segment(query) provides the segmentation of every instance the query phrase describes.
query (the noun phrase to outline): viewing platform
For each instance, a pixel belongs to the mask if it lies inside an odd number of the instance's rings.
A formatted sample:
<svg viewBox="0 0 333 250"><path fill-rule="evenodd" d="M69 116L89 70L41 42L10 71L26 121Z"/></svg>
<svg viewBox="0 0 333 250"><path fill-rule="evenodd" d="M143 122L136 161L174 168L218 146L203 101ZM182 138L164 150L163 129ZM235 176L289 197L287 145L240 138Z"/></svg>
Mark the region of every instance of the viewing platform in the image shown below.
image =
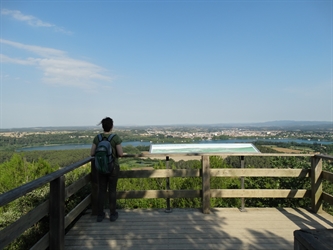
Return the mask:
<svg viewBox="0 0 333 250"><path fill-rule="evenodd" d="M301 229L314 229L326 232L324 237L314 243L317 248L294 248L298 250L310 249L327 250L322 246L333 246L333 217L323 210L323 202L331 209L333 205L333 194L328 192L323 188L323 184L333 185L333 173L323 170L323 163L332 164L333 156L314 154L244 153L230 154L194 154L201 157L201 168L171 169L169 165L169 156L172 160L173 154L162 154L158 157L165 157L165 169L132 170L120 171L119 179L162 178L167 185L157 190L142 190L140 185L133 190L117 190L117 199L166 199L167 209L147 209L119 210L119 219L111 223L107 217L100 223L96 222L97 174L93 157L89 157L0 195L0 208L43 186L49 189L49 198L0 231L0 249L4 248L45 217L49 219L48 230L31 249L36 250L48 249L52 250L73 249L267 249L293 249L295 245L294 231ZM254 208L245 206L244 200L258 198L285 199L307 199L308 208ZM246 168L245 159L252 156L274 159L291 157L308 163L302 168L291 168L288 162L277 167L253 166ZM244 178L263 178L288 178L288 186L269 188L248 188L244 183ZM201 187L170 188L169 179L176 178L196 178ZM230 198L241 199L241 208L222 208L212 207L211 202L215 198L223 199ZM199 208L195 209L170 207L170 199L200 199ZM219 156L223 159L230 156L239 158L239 166L229 167L216 165L211 169L211 156ZM69 185L65 185L65 175L83 166L89 166L90 172ZM88 192L76 206L67 212L66 202L83 188L89 188ZM230 188L212 185L215 178L235 179L241 184ZM294 185L293 181L301 179L307 184L300 188ZM153 157L149 154L145 155L125 155L134 158ZM193 154L183 154L184 160ZM308 242L297 242L298 247Z"/></svg>
<svg viewBox="0 0 333 250"><path fill-rule="evenodd" d="M333 229L333 217L326 213L314 214L302 208L247 208L242 212L236 208L212 208L210 214L204 214L198 209L172 209L172 213L166 213L164 209L148 209L118 210L119 214L118 221L110 222L108 216L101 222L96 222L96 216L92 216L89 210L65 236L65 250L86 250L90 249L97 250L114 249L118 250L155 249L208 249L229 250L252 249L287 250L294 249L294 238L293 231L301 229ZM333 248L333 237L331 241Z"/></svg>

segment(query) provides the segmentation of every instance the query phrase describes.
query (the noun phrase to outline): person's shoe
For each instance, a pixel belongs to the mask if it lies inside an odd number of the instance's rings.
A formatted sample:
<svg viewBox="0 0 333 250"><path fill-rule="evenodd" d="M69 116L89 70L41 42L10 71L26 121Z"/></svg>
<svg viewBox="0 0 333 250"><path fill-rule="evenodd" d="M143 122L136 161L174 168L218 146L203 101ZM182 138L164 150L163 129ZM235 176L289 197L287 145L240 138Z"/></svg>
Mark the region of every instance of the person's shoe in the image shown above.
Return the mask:
<svg viewBox="0 0 333 250"><path fill-rule="evenodd" d="M118 212L116 212L110 215L110 221L116 221L118 218Z"/></svg>
<svg viewBox="0 0 333 250"><path fill-rule="evenodd" d="M102 214L104 215L98 215L97 218L97 222L99 222L103 221L103 220L105 217L105 213Z"/></svg>

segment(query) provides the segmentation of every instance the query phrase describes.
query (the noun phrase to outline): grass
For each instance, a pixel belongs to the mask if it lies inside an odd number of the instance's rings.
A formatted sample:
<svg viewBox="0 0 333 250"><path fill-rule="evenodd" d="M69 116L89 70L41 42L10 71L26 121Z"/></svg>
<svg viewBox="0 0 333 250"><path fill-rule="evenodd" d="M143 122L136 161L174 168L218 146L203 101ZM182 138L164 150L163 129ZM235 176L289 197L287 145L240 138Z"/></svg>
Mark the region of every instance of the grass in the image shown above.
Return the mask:
<svg viewBox="0 0 333 250"><path fill-rule="evenodd" d="M272 149L282 153L305 153L303 152L310 153L314 153L314 152L311 148L299 147L293 147L293 146L289 148L278 147L275 145L262 145L264 146Z"/></svg>

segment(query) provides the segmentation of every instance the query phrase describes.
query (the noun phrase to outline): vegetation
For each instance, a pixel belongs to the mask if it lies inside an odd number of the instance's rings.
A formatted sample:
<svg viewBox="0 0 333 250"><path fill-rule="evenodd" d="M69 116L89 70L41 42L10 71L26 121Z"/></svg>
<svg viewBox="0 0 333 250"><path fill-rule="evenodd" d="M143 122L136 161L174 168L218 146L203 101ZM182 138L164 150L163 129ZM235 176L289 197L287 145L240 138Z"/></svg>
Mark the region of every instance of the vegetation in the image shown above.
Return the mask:
<svg viewBox="0 0 333 250"><path fill-rule="evenodd" d="M76 150L71 150L39 151L27 151L21 152L5 151L1 152L0 157L0 164L10 160L13 156L18 155L27 162L35 162L42 159L49 163L54 169L59 169L59 168L67 166L85 158L90 155L90 151L87 149L80 149Z"/></svg>
<svg viewBox="0 0 333 250"><path fill-rule="evenodd" d="M322 154L333 155L333 144L321 145L323 144L317 143L309 144L303 143L287 142L289 143L281 142L269 142L270 145L267 145L267 142L263 141L258 141L254 143L257 147L260 146L270 147L272 148L276 147L290 149L296 149L300 151L300 153L319 152Z"/></svg>
<svg viewBox="0 0 333 250"><path fill-rule="evenodd" d="M92 131L65 131L57 133L53 133L50 131L42 133L18 133L13 136L5 136L0 133L0 149L2 150L13 151L20 148L28 147L53 145L62 144L91 144L93 137L96 133Z"/></svg>

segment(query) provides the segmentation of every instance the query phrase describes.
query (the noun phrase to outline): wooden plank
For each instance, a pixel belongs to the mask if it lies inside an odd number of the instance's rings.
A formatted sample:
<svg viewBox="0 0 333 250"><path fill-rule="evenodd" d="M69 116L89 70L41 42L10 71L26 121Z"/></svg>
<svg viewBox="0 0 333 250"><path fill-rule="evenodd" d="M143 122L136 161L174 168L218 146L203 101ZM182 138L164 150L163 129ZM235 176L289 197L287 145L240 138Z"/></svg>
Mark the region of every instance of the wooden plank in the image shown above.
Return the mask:
<svg viewBox="0 0 333 250"><path fill-rule="evenodd" d="M64 224L66 229L70 224L70 223L74 221L79 215L81 213L90 205L91 201L91 194L90 194L82 201L72 210L66 215Z"/></svg>
<svg viewBox="0 0 333 250"><path fill-rule="evenodd" d="M295 246L299 248L296 249L311 250L318 250L316 249L325 250L332 250L333 246L333 229L314 229L310 230L308 229L304 229L302 230L297 230L294 232L295 242Z"/></svg>
<svg viewBox="0 0 333 250"><path fill-rule="evenodd" d="M34 246L29 249L32 250L44 250L48 248L49 246L49 233L46 233Z"/></svg>
<svg viewBox="0 0 333 250"><path fill-rule="evenodd" d="M69 198L71 196L77 192L79 190L85 186L90 182L91 178L91 174L88 174L78 180L72 184L65 188L65 199Z"/></svg>
<svg viewBox="0 0 333 250"><path fill-rule="evenodd" d="M117 232L113 232L112 238L116 239L123 238L122 234L133 234L137 231L141 231L140 235L144 233L145 234L150 235L149 238L156 238L156 234L160 234L160 229L164 232L169 234L173 232L174 228L169 229L165 228L163 231L163 225L161 224L152 224L148 225L145 221L145 224L141 223L141 228L139 223L131 223L130 228L113 228L113 230L117 230ZM200 232L209 231L215 231L213 230L220 225L198 225L191 223L193 224L185 224L180 226L176 226L177 230L181 230L180 235L185 233L193 235L196 234L203 234ZM268 221L260 221L253 221L252 229L258 230L262 230L273 227L277 229L283 229L287 226L291 226L294 224L291 222L281 225L281 221L276 221L272 222ZM94 238L99 237L106 238L104 237L109 237L110 231L109 233L110 226L105 224L110 222L107 218L104 224L96 228L90 228L88 237ZM235 225L230 225L227 230L239 230L242 226L242 221L238 220L234 220L234 223L238 223ZM87 233L84 231L80 232L71 233L72 236L79 234L80 235L84 235ZM167 221L164 221L164 225L166 225ZM199 236L195 236L196 238Z"/></svg>
<svg viewBox="0 0 333 250"><path fill-rule="evenodd" d="M180 244L187 244L191 242L195 242L203 244L207 244L215 242L216 243L229 240L232 240L232 237L225 235L220 235L220 237L212 238L207 238L201 237L202 233L198 234L192 235L192 231L183 235L179 234L170 234L163 238L146 238L132 239L130 240L132 244L139 245L146 243L153 243L158 245L162 247L165 244L170 245L175 244L179 245ZM113 242L118 244L116 245L123 245L125 240L121 239L110 239L110 237L104 237L106 238L95 239L100 245L106 242ZM72 239L68 239L65 246L75 245L79 245L83 246L87 244L84 239L78 240ZM267 237L263 239L262 238L258 238L250 237L255 241L263 243L268 239L274 240L272 237L270 238ZM293 237L288 237L292 241ZM186 235L188 237L183 237Z"/></svg>
<svg viewBox="0 0 333 250"><path fill-rule="evenodd" d="M249 198L301 198L310 197L310 193L311 194L309 190L292 190L286 189L288 190L276 189L265 189L267 190L261 189L211 189L211 197L218 198L216 197L225 198L242 198L240 197Z"/></svg>
<svg viewBox="0 0 333 250"><path fill-rule="evenodd" d="M91 203L92 213L93 215L97 215L98 205L97 206L98 202L98 175L95 164L95 160L92 160L91 163L91 195L92 193L91 199Z"/></svg>
<svg viewBox="0 0 333 250"><path fill-rule="evenodd" d="M322 171L323 176L322 176L324 180L326 180L332 183L333 183L333 173L326 171Z"/></svg>
<svg viewBox="0 0 333 250"><path fill-rule="evenodd" d="M245 161L244 156L241 156L240 158L241 162L240 160L241 165L241 169L244 169L245 163ZM245 207L245 200L243 196L241 199L241 211L244 211ZM241 182L241 189L245 189L244 176L241 176L240 180Z"/></svg>
<svg viewBox="0 0 333 250"><path fill-rule="evenodd" d="M275 243L271 244L260 245L255 247L250 243L243 244L243 243L234 244L233 246L227 245L224 243L214 244L216 243L202 244L192 242L191 244L181 244L161 245L150 243L145 244L141 243L134 245L125 244L120 246L115 246L111 243L106 246L94 246L93 250L106 250L104 249L121 250L125 249L130 250L145 250L149 249L170 250L193 250L197 249L201 250L203 249L218 250L234 250L247 249L268 250L266 249L275 250L282 250L286 249L290 250L290 244L285 244L281 243L277 246ZM70 246L65 250L88 250L93 249L90 247L74 246Z"/></svg>
<svg viewBox="0 0 333 250"><path fill-rule="evenodd" d="M193 198L200 197L201 193L201 190L144 190L138 191L117 191L117 199L128 199L147 198Z"/></svg>
<svg viewBox="0 0 333 250"><path fill-rule="evenodd" d="M322 187L322 158L317 157L313 157L312 159L311 157L311 208L313 212L317 213L322 211L322 192L323 194Z"/></svg>
<svg viewBox="0 0 333 250"><path fill-rule="evenodd" d="M212 169L210 170L211 176L218 177L242 177L240 176L249 177L297 177L302 178L309 177L310 175L310 170L302 169L277 169L273 168L259 169L245 168L243 169Z"/></svg>
<svg viewBox="0 0 333 250"><path fill-rule="evenodd" d="M203 156L202 159L202 202L202 210L204 214L209 214L210 212L210 166L209 157L207 156Z"/></svg>
<svg viewBox="0 0 333 250"><path fill-rule="evenodd" d="M72 244L67 241L74 241L89 240L91 241L101 239L111 239L119 241L124 240L130 240L151 239L151 240L167 238L172 236L173 239L181 239L185 237L190 238L201 239L199 238L207 239L211 239L222 238L221 234L215 230L217 228L182 228L178 228L173 231L169 229L164 233L162 228L153 228L150 230L143 230L137 229L126 232L126 230L122 230L121 233L116 233L110 237L110 231L109 234L103 233L102 229L94 231L90 234L85 230L80 233L82 234L71 234L66 235L66 246ZM246 227L247 230L236 228L231 229L228 233L230 235L235 235L242 234L247 239L253 239L260 238L265 231L263 228L253 228L253 231L250 235L247 231L249 227ZM286 233L286 227L280 227L273 230L266 230L269 231L274 231L274 235L266 235L265 238L275 238L273 237L290 238L292 241L292 235L288 230ZM209 236L203 236L203 233L199 230L209 233ZM110 227L103 229L106 230L112 230ZM292 225L289 225L290 228L296 228ZM224 229L220 231L225 231L229 229ZM177 234L173 233L177 230ZM131 234L131 237L127 236Z"/></svg>
<svg viewBox="0 0 333 250"><path fill-rule="evenodd" d="M49 232L50 238L49 237L50 250L64 250L64 239L65 229L64 225L65 209L65 176L61 176L50 183L49 215L50 219L50 228Z"/></svg>
<svg viewBox="0 0 333 250"><path fill-rule="evenodd" d="M323 200L327 202L331 205L333 205L333 195L329 194L325 192L323 192Z"/></svg>
<svg viewBox="0 0 333 250"><path fill-rule="evenodd" d="M313 156L316 158L327 160L333 160L333 156L329 155L324 155L318 154Z"/></svg>
<svg viewBox="0 0 333 250"><path fill-rule="evenodd" d="M219 220L215 218L205 219L201 218L204 214L202 212L191 219L186 216L165 216L151 215L147 214L144 225L141 223L143 215L142 214L138 215L138 219L131 217L118 219L125 223L124 225L117 225L117 232L113 233L118 236L124 230L134 231L141 228L141 230L148 230L153 229L156 227L163 227L163 224L169 223L169 220L178 222L174 225L178 228L182 229L186 228L190 229L191 227L203 229L204 228L225 227L227 226L225 224L221 225ZM231 230L243 228L242 223L243 220L253 220L252 223L253 228L262 228L267 226L271 227L274 223L274 227L279 228L286 225L279 225L280 221L288 219L287 223L292 223L306 220L306 218L295 215L285 214L280 213L278 217L270 220L270 216L275 215L276 217L279 211L276 210L270 214L261 215L261 216L252 214L240 215L240 211L237 207L238 214L232 215L228 213L224 214L224 217L228 215L228 220L231 220L235 223L226 227ZM96 231L104 229L110 226L108 220L102 222L103 226L96 223L96 216L91 216L90 220L78 221L70 231L70 234L78 234L83 227L89 227L92 234ZM131 224L131 228L126 228L126 222ZM106 210L107 217L109 217L109 211ZM103 234L109 234L106 230ZM167 229L162 232L168 233ZM311 225L311 220L309 220L309 225ZM160 218L156 221L156 217ZM210 213L213 213L213 208ZM243 212L248 214L248 211ZM193 221L195 217L197 220ZM316 217L311 218L315 219Z"/></svg>
<svg viewBox="0 0 333 250"><path fill-rule="evenodd" d="M246 198L310 198L311 190L294 190L284 189L286 190L278 189L216 189L210 189L210 198L239 198L243 197ZM200 197L202 190L143 190L139 191L117 191L117 199L128 199L151 198L193 198Z"/></svg>
<svg viewBox="0 0 333 250"><path fill-rule="evenodd" d="M172 212L171 209L170 202L170 198L166 198L166 210L164 211L168 212ZM165 181L166 181L166 188L165 188L166 190L170 190L170 177L167 177ZM168 169L170 169L169 160L169 156L166 156L166 169L170 170Z"/></svg>
<svg viewBox="0 0 333 250"><path fill-rule="evenodd" d="M200 177L200 170L198 169L159 169L157 170L137 170L133 171L133 170L124 171L120 171L119 176L119 178L156 178L177 177Z"/></svg>
<svg viewBox="0 0 333 250"><path fill-rule="evenodd" d="M1 230L0 239L0 249L2 249L19 236L25 231L33 225L39 221L45 216L48 214L49 205L49 201L45 201L45 202L41 204L20 218L15 222L11 224L7 227Z"/></svg>
<svg viewBox="0 0 333 250"><path fill-rule="evenodd" d="M234 250L246 249L277 250L291 249L291 243L280 243L277 248L276 243L271 243L257 242L262 244L255 247L253 243L242 243L241 241L237 243L233 243L231 239L225 239L221 238L218 242L214 242L194 240L190 241L189 240L182 242L175 242L170 239L166 241L162 242L160 241L156 242L146 241L132 241L125 243L117 242L113 241L97 242L95 243L93 248L86 246L70 246L66 247L66 250L83 249L92 249L96 250L115 249L134 249L132 250L141 249L145 250L148 249L156 249L167 250L171 249L184 250L201 249Z"/></svg>

